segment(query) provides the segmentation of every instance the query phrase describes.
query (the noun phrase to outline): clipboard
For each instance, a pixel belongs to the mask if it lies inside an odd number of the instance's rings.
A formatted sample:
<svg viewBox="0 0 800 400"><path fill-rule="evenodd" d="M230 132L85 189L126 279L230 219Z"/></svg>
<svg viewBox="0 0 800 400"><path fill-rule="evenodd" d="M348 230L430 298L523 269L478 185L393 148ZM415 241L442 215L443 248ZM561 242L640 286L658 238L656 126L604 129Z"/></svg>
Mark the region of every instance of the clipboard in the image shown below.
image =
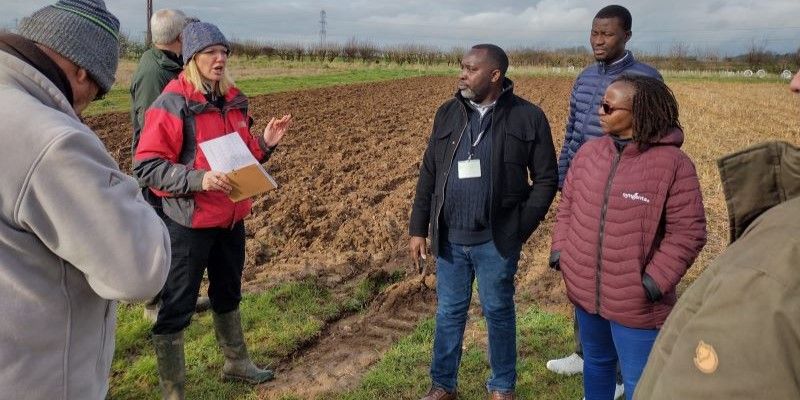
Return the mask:
<svg viewBox="0 0 800 400"><path fill-rule="evenodd" d="M228 196L232 201L236 202L241 201L254 196L277 188L278 186L275 180L258 164L252 164L240 169L229 172L225 175L231 180L233 188Z"/></svg>
<svg viewBox="0 0 800 400"><path fill-rule="evenodd" d="M277 183L254 157L238 132L232 132L225 135L199 143L200 147L212 170L225 172L227 177L232 181L233 189L227 196L234 202L242 201L250 197L278 188Z"/></svg>

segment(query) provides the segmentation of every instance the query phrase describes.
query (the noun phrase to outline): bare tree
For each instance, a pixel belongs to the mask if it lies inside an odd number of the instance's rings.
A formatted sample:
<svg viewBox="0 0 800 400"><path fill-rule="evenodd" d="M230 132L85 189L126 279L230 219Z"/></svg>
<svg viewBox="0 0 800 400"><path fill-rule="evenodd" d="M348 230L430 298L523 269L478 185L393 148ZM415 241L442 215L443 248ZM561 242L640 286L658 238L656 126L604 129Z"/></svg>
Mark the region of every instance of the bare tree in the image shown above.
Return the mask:
<svg viewBox="0 0 800 400"><path fill-rule="evenodd" d="M745 59L749 67L753 68L757 68L764 65L768 60L770 58L770 54L766 51L767 45L767 39L763 39L759 41L753 40L751 43L745 56Z"/></svg>

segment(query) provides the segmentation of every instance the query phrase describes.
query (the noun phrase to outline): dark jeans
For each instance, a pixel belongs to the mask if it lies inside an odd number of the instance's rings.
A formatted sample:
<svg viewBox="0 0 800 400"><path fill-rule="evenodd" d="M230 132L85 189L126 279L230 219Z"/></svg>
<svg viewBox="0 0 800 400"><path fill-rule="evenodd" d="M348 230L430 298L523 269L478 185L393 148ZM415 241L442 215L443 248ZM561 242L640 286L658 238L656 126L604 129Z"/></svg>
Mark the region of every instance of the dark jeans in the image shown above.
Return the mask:
<svg viewBox="0 0 800 400"><path fill-rule="evenodd" d="M617 364L621 367L626 399L631 400L636 386L645 366L651 350L659 331L658 329L639 329L626 327L613 321L607 320L596 314L590 314L576 306L576 314L579 325L584 354L584 392L586 400L612 400L615 389L615 376Z"/></svg>
<svg viewBox="0 0 800 400"><path fill-rule="evenodd" d="M241 280L245 256L245 238L244 223L240 220L232 229L218 228L197 229L181 226L169 218L165 218L171 239L172 259L167 281L161 293L162 306L159 311L157 320L152 330L153 334L172 334L182 331L190 322L194 312L199 290L205 269L208 269L209 288L208 292L213 312L220 314L227 313L238 308L241 297Z"/></svg>
<svg viewBox="0 0 800 400"><path fill-rule="evenodd" d="M516 380L516 327L514 297L515 291L514 282L519 252L509 258L503 258L493 241L482 244L469 246L443 243L437 261L437 310L432 362L430 372L433 385L451 392L456 389L467 315L471 299L473 281L477 279L480 302L487 322L488 334L489 360L491 375L486 384L488 390L507 392L514 391Z"/></svg>

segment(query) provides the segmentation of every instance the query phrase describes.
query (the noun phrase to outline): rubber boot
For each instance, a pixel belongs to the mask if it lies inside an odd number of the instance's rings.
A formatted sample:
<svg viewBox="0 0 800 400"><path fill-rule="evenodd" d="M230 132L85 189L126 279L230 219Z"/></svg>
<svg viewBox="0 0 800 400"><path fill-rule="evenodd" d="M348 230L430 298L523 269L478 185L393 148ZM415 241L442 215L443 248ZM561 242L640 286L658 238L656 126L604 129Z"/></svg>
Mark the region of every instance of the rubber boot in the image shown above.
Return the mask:
<svg viewBox="0 0 800 400"><path fill-rule="evenodd" d="M159 382L162 394L162 399L167 400L183 400L185 396L185 368L183 331L174 334L152 335L152 338L156 353L159 376Z"/></svg>
<svg viewBox="0 0 800 400"><path fill-rule="evenodd" d="M223 380L231 380L242 381L251 384L259 384L273 379L274 375L272 371L267 369L261 369L253 364L248 355L243 335L239 310L238 309L224 314L213 313L213 318L216 337L222 352L225 358L222 374Z"/></svg>

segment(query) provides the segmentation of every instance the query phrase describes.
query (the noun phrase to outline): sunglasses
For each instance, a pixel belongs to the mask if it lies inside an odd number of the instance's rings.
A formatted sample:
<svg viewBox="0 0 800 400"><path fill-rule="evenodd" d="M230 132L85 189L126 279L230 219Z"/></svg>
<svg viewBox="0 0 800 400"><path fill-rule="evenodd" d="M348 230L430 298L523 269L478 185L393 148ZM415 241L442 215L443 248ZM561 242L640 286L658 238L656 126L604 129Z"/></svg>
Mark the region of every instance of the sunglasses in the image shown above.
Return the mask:
<svg viewBox="0 0 800 400"><path fill-rule="evenodd" d="M613 113L618 110L622 110L631 111L629 108L615 107L604 101L600 104L602 111L603 109L604 114L609 115Z"/></svg>

